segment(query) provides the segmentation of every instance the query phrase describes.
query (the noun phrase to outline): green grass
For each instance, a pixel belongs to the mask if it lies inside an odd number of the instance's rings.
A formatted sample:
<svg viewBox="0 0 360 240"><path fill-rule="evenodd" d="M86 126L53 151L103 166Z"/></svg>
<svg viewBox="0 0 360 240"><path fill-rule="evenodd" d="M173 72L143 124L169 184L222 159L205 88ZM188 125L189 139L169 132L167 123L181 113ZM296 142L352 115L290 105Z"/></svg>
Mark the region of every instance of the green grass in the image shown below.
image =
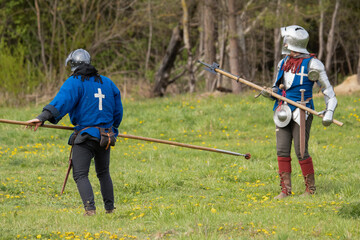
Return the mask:
<svg viewBox="0 0 360 240"><path fill-rule="evenodd" d="M342 128L335 125L324 128L319 117L314 118L310 143L310 151L315 165L317 195L306 198L298 197L305 189L299 165L293 153L293 196L281 201L272 199L280 192L275 145L275 129L272 119L272 102L263 98L253 99L254 92L242 96L228 95L204 97L188 95L171 98L139 100L124 99L124 119L119 132L140 136L149 137L251 154L251 160L240 157L135 140L119 138L111 154L111 172L115 190L116 214L105 214L94 166L91 166L90 180L94 189L97 206L97 215L84 218L81 200L73 180L69 178L65 194L59 195L66 171L69 151L67 141L70 131L41 128L35 133L21 126L0 124L0 239L180 239L359 239L360 156L359 152L360 132L360 94L349 96L338 96L339 104L334 117L345 124ZM36 116L42 107L0 108L0 118L25 121ZM315 98L316 110L324 109L323 97ZM67 115L60 124L70 125Z"/></svg>

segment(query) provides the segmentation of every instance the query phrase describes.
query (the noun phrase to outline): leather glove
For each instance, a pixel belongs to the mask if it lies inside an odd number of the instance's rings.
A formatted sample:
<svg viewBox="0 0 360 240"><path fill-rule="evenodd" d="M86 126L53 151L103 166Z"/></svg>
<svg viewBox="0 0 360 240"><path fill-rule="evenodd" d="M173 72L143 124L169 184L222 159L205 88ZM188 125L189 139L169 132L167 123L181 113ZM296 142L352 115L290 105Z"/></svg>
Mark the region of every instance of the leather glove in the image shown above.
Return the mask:
<svg viewBox="0 0 360 240"><path fill-rule="evenodd" d="M264 87L264 90L261 91L260 94L261 95L267 98L274 100L271 93L276 91L276 89L272 88L270 88Z"/></svg>

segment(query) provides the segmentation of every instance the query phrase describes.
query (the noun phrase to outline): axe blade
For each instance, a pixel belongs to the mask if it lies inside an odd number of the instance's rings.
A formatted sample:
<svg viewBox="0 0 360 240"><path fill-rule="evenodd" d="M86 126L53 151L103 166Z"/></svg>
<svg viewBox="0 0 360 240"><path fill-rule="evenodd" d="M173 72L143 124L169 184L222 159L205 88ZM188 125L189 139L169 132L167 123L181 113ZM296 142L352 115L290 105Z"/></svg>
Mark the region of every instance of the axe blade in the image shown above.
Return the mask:
<svg viewBox="0 0 360 240"><path fill-rule="evenodd" d="M215 70L215 69L219 69L220 65L218 63L214 62L213 63L212 65L205 63L199 60L198 61L198 62L206 66L204 69L207 71L208 71L214 74L218 74L217 73Z"/></svg>

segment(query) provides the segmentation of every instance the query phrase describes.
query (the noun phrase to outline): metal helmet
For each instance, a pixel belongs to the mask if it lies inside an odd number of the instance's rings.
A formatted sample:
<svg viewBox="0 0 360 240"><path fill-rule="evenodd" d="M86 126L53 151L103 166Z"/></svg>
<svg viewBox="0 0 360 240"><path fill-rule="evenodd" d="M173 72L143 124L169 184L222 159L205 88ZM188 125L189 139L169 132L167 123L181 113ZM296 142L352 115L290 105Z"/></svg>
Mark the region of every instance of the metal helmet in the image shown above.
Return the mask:
<svg viewBox="0 0 360 240"><path fill-rule="evenodd" d="M65 62L65 66L67 66L68 61L71 67L71 71L75 71L79 65L83 64L84 63L90 64L91 60L90 54L85 50L83 49L78 49L76 50L71 52L67 58Z"/></svg>
<svg viewBox="0 0 360 240"><path fill-rule="evenodd" d="M309 54L309 53L306 48L309 40L309 35L308 33L303 27L295 25L290 25L292 26L282 27L281 30L281 35L283 38L283 43L282 54L290 54L291 51L302 53Z"/></svg>

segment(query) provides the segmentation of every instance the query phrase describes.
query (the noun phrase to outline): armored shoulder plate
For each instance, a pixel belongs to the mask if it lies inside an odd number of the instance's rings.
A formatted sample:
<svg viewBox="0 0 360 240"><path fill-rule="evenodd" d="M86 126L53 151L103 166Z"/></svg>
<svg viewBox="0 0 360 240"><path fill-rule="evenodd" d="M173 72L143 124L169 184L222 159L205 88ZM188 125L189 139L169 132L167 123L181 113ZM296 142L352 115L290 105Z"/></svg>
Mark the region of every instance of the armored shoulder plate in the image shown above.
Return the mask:
<svg viewBox="0 0 360 240"><path fill-rule="evenodd" d="M323 64L320 60L314 58L310 61L309 65L309 69L308 76L309 80L314 81L315 81L319 80L320 76L321 73L325 73L325 68Z"/></svg>
<svg viewBox="0 0 360 240"><path fill-rule="evenodd" d="M337 101L335 93L333 88L330 83L326 73L325 68L323 64L320 60L314 58L310 61L309 65L309 69L308 78L313 81L317 81L318 84L321 88L323 95L324 93L324 98L326 106L326 110L329 111L334 112L337 105Z"/></svg>

